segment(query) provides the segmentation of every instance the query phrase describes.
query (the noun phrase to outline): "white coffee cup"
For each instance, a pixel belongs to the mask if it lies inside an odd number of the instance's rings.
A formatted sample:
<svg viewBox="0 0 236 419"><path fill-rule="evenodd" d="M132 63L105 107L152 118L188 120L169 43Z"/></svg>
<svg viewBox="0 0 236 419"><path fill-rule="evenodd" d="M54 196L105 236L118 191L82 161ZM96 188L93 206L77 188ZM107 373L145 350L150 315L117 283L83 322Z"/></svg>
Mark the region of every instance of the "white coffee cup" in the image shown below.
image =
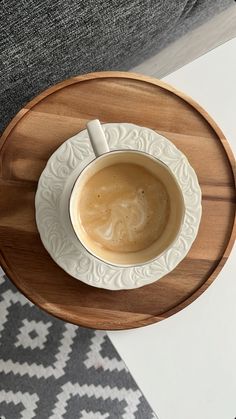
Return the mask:
<svg viewBox="0 0 236 419"><path fill-rule="evenodd" d="M88 121L87 128L90 141L96 158L86 166L75 181L70 197L69 204L69 211L71 223L76 236L83 246L95 257L109 264L122 267L133 266L139 266L154 260L159 257L164 251L170 247L177 238L183 221L185 210L183 196L175 176L167 166L159 160L152 156L146 153L134 150L122 150L110 151L101 125L98 120ZM81 215L79 211L81 200L85 199L84 192L89 181L95 176L99 176L99 173L106 168L122 164L129 164L131 169L135 165L144 169L157 179L163 184L168 196L168 216L161 235L149 245L137 251L116 251L105 246L90 236L86 228L81 219ZM155 220L152 227L155 227ZM125 228L130 228L127 224Z"/></svg>

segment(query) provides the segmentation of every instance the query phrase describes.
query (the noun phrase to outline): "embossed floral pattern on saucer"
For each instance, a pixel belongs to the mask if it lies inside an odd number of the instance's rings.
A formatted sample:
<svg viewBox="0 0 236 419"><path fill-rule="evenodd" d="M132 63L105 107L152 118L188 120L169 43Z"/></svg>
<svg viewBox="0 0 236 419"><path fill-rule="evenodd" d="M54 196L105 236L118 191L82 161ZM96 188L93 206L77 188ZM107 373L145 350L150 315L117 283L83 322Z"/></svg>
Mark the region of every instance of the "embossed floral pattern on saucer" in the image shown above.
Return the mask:
<svg viewBox="0 0 236 419"><path fill-rule="evenodd" d="M201 191L196 174L184 154L177 149L169 140L150 129L127 123L110 123L103 126L110 150L123 149L131 149L143 151L152 155L167 164L176 177L183 194L186 210L184 220L178 236L172 246L159 257L153 261L142 266L134 267L117 267L104 263L88 253L75 236L70 223L68 209L68 200L74 181L85 166L95 158L88 137L87 130L83 131L66 141L53 153L40 177L35 201L36 209L36 220L41 239L45 247L56 263L70 275L90 285L113 290L137 288L151 283L159 279L174 269L187 254L196 237L201 219Z"/></svg>

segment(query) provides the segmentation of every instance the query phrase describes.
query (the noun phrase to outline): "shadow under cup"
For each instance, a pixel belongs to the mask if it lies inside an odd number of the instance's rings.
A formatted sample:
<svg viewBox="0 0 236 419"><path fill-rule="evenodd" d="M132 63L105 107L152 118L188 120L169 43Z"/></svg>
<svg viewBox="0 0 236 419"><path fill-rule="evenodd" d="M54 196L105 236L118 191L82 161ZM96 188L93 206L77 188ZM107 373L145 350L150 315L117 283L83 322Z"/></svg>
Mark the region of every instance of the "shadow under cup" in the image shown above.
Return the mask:
<svg viewBox="0 0 236 419"><path fill-rule="evenodd" d="M70 198L69 206L70 218L75 234L84 247L92 254L99 259L109 264L123 267L128 266L138 266L154 260L158 257L173 244L179 233L183 221L185 210L183 195L175 177L167 166L159 160L143 152L127 150L121 150L119 151L112 151L102 155L94 160L81 172L74 185ZM130 251L126 252L110 250L101 245L98 241L94 240L90 237L82 224L79 209L79 204L83 197L83 189L87 182L95 175L103 169L110 166L116 165L121 163L134 164L140 166L150 173L163 184L168 196L168 216L164 225L160 236L155 241L145 248L137 251Z"/></svg>

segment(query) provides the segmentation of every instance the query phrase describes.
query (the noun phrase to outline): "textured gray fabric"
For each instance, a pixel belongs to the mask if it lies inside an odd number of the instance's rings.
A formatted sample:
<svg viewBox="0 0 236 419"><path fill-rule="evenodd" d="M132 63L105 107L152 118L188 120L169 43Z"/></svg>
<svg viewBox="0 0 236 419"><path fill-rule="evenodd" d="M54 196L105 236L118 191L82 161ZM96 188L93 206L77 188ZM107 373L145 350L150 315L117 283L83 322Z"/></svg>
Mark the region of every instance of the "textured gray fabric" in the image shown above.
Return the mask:
<svg viewBox="0 0 236 419"><path fill-rule="evenodd" d="M48 315L29 302L23 295L19 293L6 277L0 276L0 418L13 419L109 419L152 419L156 418L107 336L104 332L81 328L63 322Z"/></svg>
<svg viewBox="0 0 236 419"><path fill-rule="evenodd" d="M162 48L179 36L216 13L232 4L232 0L109 0L105 1L97 0L36 0L2 0L0 7L1 36L0 41L0 60L1 64L0 99L1 118L0 131L21 107L34 96L49 86L68 77L82 73L99 70L128 69Z"/></svg>

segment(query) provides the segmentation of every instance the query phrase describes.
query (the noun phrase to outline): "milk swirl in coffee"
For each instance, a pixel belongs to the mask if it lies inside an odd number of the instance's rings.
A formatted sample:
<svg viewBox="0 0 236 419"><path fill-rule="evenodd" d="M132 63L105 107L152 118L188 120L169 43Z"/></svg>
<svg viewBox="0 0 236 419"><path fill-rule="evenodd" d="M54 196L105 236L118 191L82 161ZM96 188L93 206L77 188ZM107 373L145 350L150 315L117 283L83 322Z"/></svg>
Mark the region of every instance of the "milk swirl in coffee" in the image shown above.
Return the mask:
<svg viewBox="0 0 236 419"><path fill-rule="evenodd" d="M119 252L136 252L147 248L161 236L168 221L170 209L169 197L166 189L161 180L156 177L144 167L137 164L129 163L118 163L102 169L91 177L84 185L78 204L78 215L80 219L81 226L90 238L102 248L112 251Z"/></svg>

